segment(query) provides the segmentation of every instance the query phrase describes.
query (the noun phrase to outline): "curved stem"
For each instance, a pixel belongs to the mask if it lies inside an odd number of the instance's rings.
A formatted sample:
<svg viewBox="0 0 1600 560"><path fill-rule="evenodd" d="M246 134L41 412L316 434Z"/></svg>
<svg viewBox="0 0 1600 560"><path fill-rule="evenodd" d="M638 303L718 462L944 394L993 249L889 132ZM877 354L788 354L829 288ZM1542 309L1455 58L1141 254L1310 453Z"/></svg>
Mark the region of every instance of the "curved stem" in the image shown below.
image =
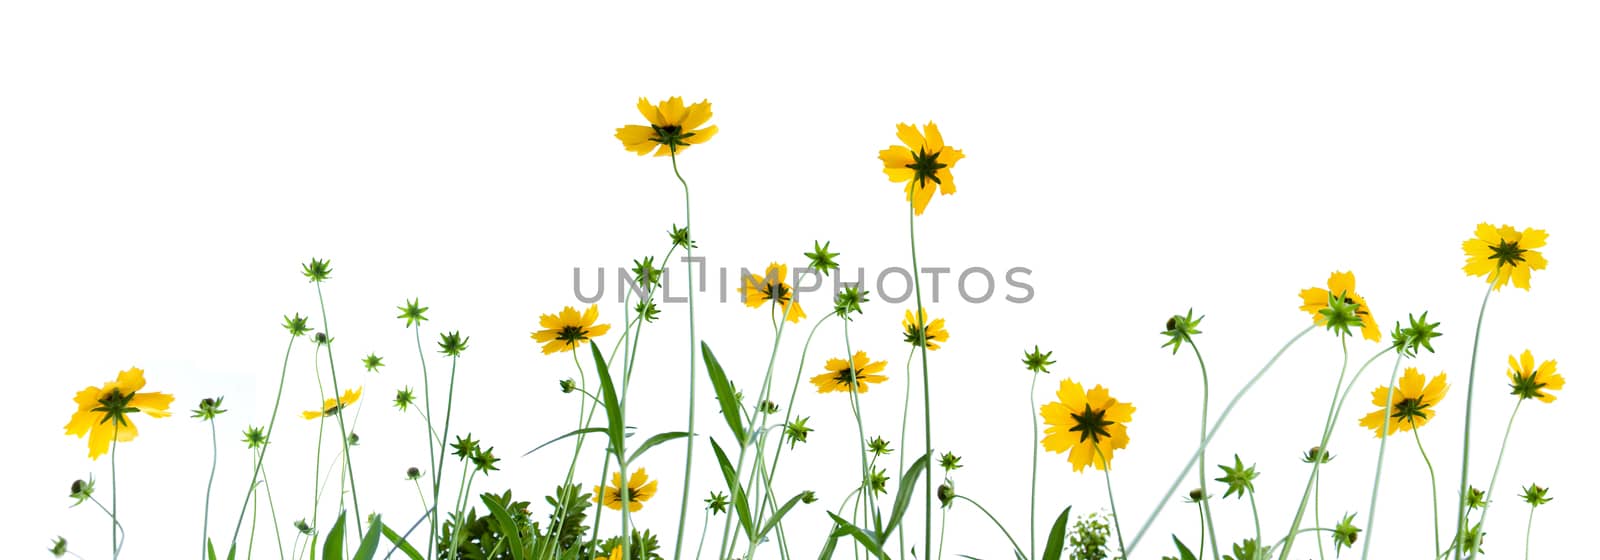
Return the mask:
<svg viewBox="0 0 1600 560"><path fill-rule="evenodd" d="M1249 391L1291 346L1315 328L1314 324L1309 326L1285 343L1261 369L1229 402L1201 445L1203 449L1216 434L1236 406ZM1197 449L1186 465L1172 482L1162 498L1158 501L1134 538L1129 548L1124 550L1124 556L1128 558L1147 532L1166 503L1170 501L1182 480L1187 476L1198 460L1200 449Z"/></svg>
<svg viewBox="0 0 1600 560"><path fill-rule="evenodd" d="M420 338L420 321L413 326L414 336L421 366L425 401L421 411L427 426L429 465L434 466L443 461L436 461L435 444L435 438L438 438L439 454L443 455L443 448L447 443L444 439L439 437L434 430L431 414L432 410L431 401L431 388L427 368L427 362ZM430 482L434 490L432 507L425 502L424 507L429 513L430 531L428 537L428 544L429 550L435 550L435 542L439 529L437 510L437 498L440 482L438 469L431 469L430 475Z"/></svg>
<svg viewBox="0 0 1600 560"><path fill-rule="evenodd" d="M1261 542L1261 536L1260 519L1253 489L1248 494L1251 506L1253 520L1255 528L1256 542L1259 548Z"/></svg>
<svg viewBox="0 0 1600 560"><path fill-rule="evenodd" d="M1200 434L1201 440L1197 473L1199 480L1202 498L1200 505L1202 520L1202 529L1205 533L1201 537L1202 541L1209 535L1214 560L1221 559L1214 527L1214 518L1209 506L1208 477L1205 472L1207 464L1205 457L1207 427L1209 416L1209 377L1207 368L1197 345L1188 335L1184 334L1184 339L1188 341L1198 363L1202 377L1202 412L1200 426ZM1199 555L1203 556L1205 545L1203 541ZM1037 430L1034 437L1037 439ZM1037 457L1037 448L1034 453Z"/></svg>
<svg viewBox="0 0 1600 560"><path fill-rule="evenodd" d="M1387 387L1384 409L1384 421L1381 428L1379 453L1375 470L1373 486L1369 500L1368 516L1366 526L1366 538L1363 545L1362 559L1367 560L1373 538L1372 530L1376 516L1376 507L1386 450L1388 436L1390 432L1390 425L1393 418L1393 397L1396 391L1394 386L1404 354L1397 353L1395 362Z"/></svg>
<svg viewBox="0 0 1600 560"><path fill-rule="evenodd" d="M1339 335L1342 357L1340 373L1335 386L1318 447L1319 455L1312 464L1312 471L1309 477L1295 516L1284 539L1285 546L1280 555L1280 560L1286 560L1299 532L1297 530L1304 518L1305 510L1314 488L1319 483L1320 471L1328 440L1331 436L1333 426L1339 410L1341 401L1340 394L1348 370L1349 358L1347 336ZM1319 555L1322 548L1321 538L1318 540ZM1316 511L1313 516L1320 520L1320 511Z"/></svg>
<svg viewBox="0 0 1600 560"><path fill-rule="evenodd" d="M1508 421L1502 443L1488 488L1484 495L1485 503L1477 525L1481 535L1486 522L1488 511L1493 502L1493 494L1509 440L1515 418L1525 400L1519 398ZM1470 553L1470 558L1477 558L1476 546Z"/></svg>
<svg viewBox="0 0 1600 560"><path fill-rule="evenodd" d="M1004 526L985 508L980 504L964 495L957 494L954 498L966 501L979 509L991 520L995 526L1001 530L1013 547L1016 555L1022 557L1023 553L1015 540Z"/></svg>
<svg viewBox="0 0 1600 560"><path fill-rule="evenodd" d="M1029 399L1030 405L1029 409L1030 425L1032 429L1032 439L1029 446L1032 451L1032 455L1030 475L1029 508L1029 538L1030 544L1028 559L1037 560L1036 551L1036 512L1038 461L1040 445L1038 419L1039 421L1039 408L1036 402L1036 387L1039 374L1033 371L1030 382Z"/></svg>
<svg viewBox="0 0 1600 560"><path fill-rule="evenodd" d="M1531 531L1533 527L1533 516L1536 506L1530 508L1528 519L1527 527L1525 531L1525 542L1524 549L1525 560L1529 560L1531 557Z"/></svg>
<svg viewBox="0 0 1600 560"><path fill-rule="evenodd" d="M442 445L447 444L450 431L450 425L453 412L453 395L458 361L459 357L451 357L451 370L448 384L446 400L446 409L440 441ZM443 473L443 466L447 455L441 446L434 467L434 481L433 490L434 516L438 515L437 509L438 505ZM456 551L451 551L453 555Z"/></svg>
<svg viewBox="0 0 1600 560"><path fill-rule="evenodd" d="M933 434L931 420L933 415L931 405L931 390L927 357L926 332L925 328L918 331L922 370L925 441L925 457L933 458ZM920 320L926 317L920 286L920 270L917 257L915 229L915 205L908 196L908 218L912 268L911 272L917 303L917 316ZM932 483L933 476L924 477L925 511L925 551L932 549L932 521L934 489Z"/></svg>
<svg viewBox="0 0 1600 560"><path fill-rule="evenodd" d="M1412 432L1420 453L1427 467L1430 479L1431 500L1434 527L1433 532L1435 553L1435 558L1441 557L1442 553L1439 537L1439 520L1437 490L1437 483L1434 468L1426 452L1420 439L1420 430L1413 426Z"/></svg>
<svg viewBox="0 0 1600 560"><path fill-rule="evenodd" d="M693 253L691 209L689 187L678 170L676 159L676 147L671 152L671 159L674 173L682 185L684 193L685 221L684 229L690 231L691 241L684 246L689 262L685 268L688 293L689 321L689 390L688 413L685 465L679 516L680 520L686 518L691 486L691 477L695 443L696 393L697 371L697 344L694 297L695 290L693 274ZM672 559L676 560L680 559L683 540L683 524L679 522Z"/></svg>
<svg viewBox="0 0 1600 560"><path fill-rule="evenodd" d="M212 491L218 459L218 448L215 422L214 418L208 418L213 446L213 458L207 485L203 514L201 553L202 560L206 559L209 540L209 513Z"/></svg>
<svg viewBox="0 0 1600 560"><path fill-rule="evenodd" d="M279 409L285 384L287 369L294 342L298 335L291 334L285 352L277 391L271 415L268 422L265 436L269 447L272 440L272 434L275 427L275 422ZM257 479L261 476L262 465L267 447L263 447L252 468L252 476L243 505L237 519L235 528L229 542L230 546L237 542L249 501L254 493Z"/></svg>
<svg viewBox="0 0 1600 560"><path fill-rule="evenodd" d="M1470 360L1463 433L1461 478L1459 486L1456 533L1457 537L1464 534L1467 509L1468 484L1470 471L1470 453L1471 427L1475 385L1476 361L1481 340L1482 328L1488 302L1500 275L1500 271L1498 267L1489 280L1489 285L1483 297L1474 333L1472 351ZM1459 560L1464 552L1456 546L1455 558Z"/></svg>
<svg viewBox="0 0 1600 560"><path fill-rule="evenodd" d="M1113 523L1115 524L1118 539L1119 549L1123 558L1127 558L1127 549L1123 537L1120 522L1120 517L1116 505L1110 477L1110 469L1109 464L1099 446L1094 445L1096 455L1099 460L1099 465L1105 477L1108 499L1112 512ZM1257 521L1258 529L1258 543L1259 541L1259 521Z"/></svg>
<svg viewBox="0 0 1600 560"><path fill-rule="evenodd" d="M356 520L362 519L352 461L349 452L349 435L343 415L343 406L339 406L335 414L340 428L341 442L344 453L345 468L350 480L350 495ZM321 288L321 282L315 282L323 324L323 332L328 336L327 347L328 360L330 368L330 377L336 399L341 395L341 390L337 376L335 360L332 353L333 338ZM365 527L364 523L354 523L356 527L358 540L364 535ZM340 500L342 510L343 496Z"/></svg>
<svg viewBox="0 0 1600 560"><path fill-rule="evenodd" d="M269 478L263 472L262 479L263 489L266 495L273 524L274 534L280 558L282 560L284 556L280 529L281 525L276 514L275 505L271 491Z"/></svg>

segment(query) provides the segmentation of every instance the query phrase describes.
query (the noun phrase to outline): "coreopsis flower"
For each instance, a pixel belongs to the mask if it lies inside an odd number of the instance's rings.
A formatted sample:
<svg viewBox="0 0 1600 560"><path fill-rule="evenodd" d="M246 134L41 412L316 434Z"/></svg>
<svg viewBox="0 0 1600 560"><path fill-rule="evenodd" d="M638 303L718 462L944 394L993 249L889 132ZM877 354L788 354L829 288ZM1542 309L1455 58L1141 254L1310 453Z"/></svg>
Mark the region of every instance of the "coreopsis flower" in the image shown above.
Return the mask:
<svg viewBox="0 0 1600 560"><path fill-rule="evenodd" d="M812 377L811 382L818 387L818 393L847 392L854 390L858 393L868 392L870 385L887 381L887 376L880 374L888 366L886 361L872 362L864 351L857 351L849 361L839 358L831 358L826 364L827 373Z"/></svg>
<svg viewBox="0 0 1600 560"><path fill-rule="evenodd" d="M682 98L674 96L657 104L652 104L642 96L638 101L637 108L650 125L626 125L616 130L615 137L622 142L626 149L641 156L648 155L653 149L655 157L675 155L693 145L701 144L711 139L719 130L715 125L702 127L712 116L711 104L704 100L685 107Z"/></svg>
<svg viewBox="0 0 1600 560"><path fill-rule="evenodd" d="M1205 494L1201 488L1193 488L1183 500L1186 503L1197 504L1206 500L1209 496Z"/></svg>
<svg viewBox="0 0 1600 560"><path fill-rule="evenodd" d="M317 283L325 281L331 277L331 261L314 258L310 263L302 265L302 273L310 282Z"/></svg>
<svg viewBox="0 0 1600 560"><path fill-rule="evenodd" d="M688 227L680 227L674 224L669 231L669 238L672 245L686 249L697 248L697 244L690 238L690 233Z"/></svg>
<svg viewBox="0 0 1600 560"><path fill-rule="evenodd" d="M1028 370L1035 373L1050 373L1047 366L1052 365L1056 362L1050 359L1053 355L1053 351L1049 351L1041 352L1037 344L1031 352L1025 352L1023 362Z"/></svg>
<svg viewBox="0 0 1600 560"><path fill-rule="evenodd" d="M256 449L265 447L268 443L267 436L264 428L259 426L249 426L243 432L244 438L240 441L247 444L247 449Z"/></svg>
<svg viewBox="0 0 1600 560"><path fill-rule="evenodd" d="M1529 289L1531 270L1543 270L1547 265L1547 261L1537 249L1545 246L1548 235L1544 230L1529 228L1520 231L1510 226L1502 225L1497 228L1487 223L1479 223L1473 238L1463 242L1463 249L1467 257L1467 262L1463 269L1468 275L1485 277L1487 281L1493 283L1493 289L1498 290L1509 282L1522 289Z"/></svg>
<svg viewBox="0 0 1600 560"><path fill-rule="evenodd" d="M308 333L312 330L308 323L308 318L303 317L296 313L294 317L284 316L284 322L282 326L291 333L292 336L297 337L302 336Z"/></svg>
<svg viewBox="0 0 1600 560"><path fill-rule="evenodd" d="M622 545L618 545L614 545L608 555L604 555L596 556L596 560L624 560Z"/></svg>
<svg viewBox="0 0 1600 560"><path fill-rule="evenodd" d="M884 171L890 181L896 183L904 183L907 200L912 204L915 215L922 215L936 190L943 195L955 194L956 186L951 172L956 163L965 156L960 150L946 146L936 124L928 122L920 133L915 126L902 123L897 125L897 136L904 145L895 145L880 151L879 158L884 166Z"/></svg>
<svg viewBox="0 0 1600 560"><path fill-rule="evenodd" d="M884 468L876 468L870 472L867 483L870 490L877 494L887 494L887 484L890 479Z"/></svg>
<svg viewBox="0 0 1600 560"><path fill-rule="evenodd" d="M376 372L385 365L382 361L382 358L373 353L368 353L370 354L363 359L363 365L366 370L370 372Z"/></svg>
<svg viewBox="0 0 1600 560"><path fill-rule="evenodd" d="M869 291L861 288L859 283L846 284L835 294L833 314L847 321L852 320L850 313L859 315L863 313L862 304L870 301L868 297Z"/></svg>
<svg viewBox="0 0 1600 560"><path fill-rule="evenodd" d="M915 346L921 346L925 339L928 350L938 350L941 342L947 342L949 334L945 327L945 322L943 318L934 319L930 324L925 308L919 312L907 311L902 322L905 342Z"/></svg>
<svg viewBox="0 0 1600 560"><path fill-rule="evenodd" d="M465 436L457 436L457 440L450 446L455 450L451 453L465 462L478 452L480 445L478 440L473 439L470 433Z"/></svg>
<svg viewBox="0 0 1600 560"><path fill-rule="evenodd" d="M594 324L598 317L598 306L593 304L580 315L575 308L568 306L557 314L541 314L540 325L542 329L531 334L532 339L543 344L542 350L545 355L573 350L594 338L606 334L609 329L609 324Z"/></svg>
<svg viewBox="0 0 1600 560"><path fill-rule="evenodd" d="M1040 413L1047 426L1046 435L1040 442L1046 450L1057 453L1069 452L1068 457L1075 473L1092 464L1097 469L1107 470L1115 450L1125 448L1129 442L1126 427L1136 409L1131 403L1121 402L1111 397L1108 390L1098 385L1086 392L1081 385L1069 378L1061 382L1057 395L1057 400L1041 406Z"/></svg>
<svg viewBox="0 0 1600 560"><path fill-rule="evenodd" d="M501 460L493 455L493 446L486 449L479 449L471 456L470 461L478 472L486 474L491 471L498 471L496 464Z"/></svg>
<svg viewBox="0 0 1600 560"><path fill-rule="evenodd" d="M214 419L216 416L226 412L221 406L224 398L220 397L202 399L197 408L192 411L192 418L196 418L209 421Z"/></svg>
<svg viewBox="0 0 1600 560"><path fill-rule="evenodd" d="M1509 357L1510 368L1507 375L1511 380L1512 393L1523 399L1535 399L1547 403L1553 402L1556 397L1548 391L1561 390L1564 386L1564 379L1556 370L1557 365L1555 360L1544 360L1535 368L1535 361L1531 351L1525 350L1520 357L1514 356Z"/></svg>
<svg viewBox="0 0 1600 560"><path fill-rule="evenodd" d="M955 488L955 484L952 480L946 479L938 488L936 494L942 509L948 509L957 495Z"/></svg>
<svg viewBox="0 0 1600 560"><path fill-rule="evenodd" d="M1441 324L1437 322L1431 323L1427 322L1427 311L1419 318L1414 315L1407 315L1410 326L1402 327L1398 321L1391 335L1392 347L1397 353L1411 357L1417 356L1419 349L1425 349L1431 353L1435 352L1431 344L1432 339L1444 335L1435 329Z"/></svg>
<svg viewBox="0 0 1600 560"><path fill-rule="evenodd" d="M789 442L791 450L797 443L806 443L810 434L814 429L810 428L806 425L809 420L808 416L789 421L784 428L784 436Z"/></svg>
<svg viewBox="0 0 1600 560"><path fill-rule="evenodd" d="M828 251L832 241L825 243L818 241L814 241L814 250L803 254L810 259L809 267L827 277L833 270L837 270L839 267L838 263L833 259L841 253Z"/></svg>
<svg viewBox="0 0 1600 560"><path fill-rule="evenodd" d="M422 473L420 469L416 467L409 467L406 471L405 476L406 480L410 480L414 481L420 479Z"/></svg>
<svg viewBox="0 0 1600 560"><path fill-rule="evenodd" d="M1385 417L1389 418L1387 436L1399 431L1409 431L1425 425L1436 413L1435 408L1448 392L1447 375L1442 372L1425 381L1425 377L1415 367L1409 367L1405 372L1391 397L1389 387L1381 386L1373 390L1373 404L1381 408L1360 419L1360 425L1374 431L1376 436L1383 436Z"/></svg>
<svg viewBox="0 0 1600 560"><path fill-rule="evenodd" d="M343 409L356 403L360 398L362 391L362 387L357 387L353 389L346 389L344 393L338 398L326 398L320 410L308 410L303 412L302 416L309 420L314 420L322 417L331 416L339 412Z"/></svg>
<svg viewBox="0 0 1600 560"><path fill-rule="evenodd" d="M629 512L636 512L640 510L645 502L655 495L658 483L649 479L644 468L639 468L630 477L627 484L629 495ZM596 485L594 501L612 509L620 511L622 506L621 490L622 486L622 476L620 472L613 473L611 485L603 488Z"/></svg>
<svg viewBox="0 0 1600 560"><path fill-rule="evenodd" d="M719 514L725 513L730 502L727 495L720 492L712 492L708 498L704 501L706 504L706 509L714 513Z"/></svg>
<svg viewBox="0 0 1600 560"><path fill-rule="evenodd" d="M1337 555L1342 548L1353 548L1358 539L1361 529L1353 524L1355 513L1349 513L1338 523L1334 529L1334 544Z"/></svg>
<svg viewBox="0 0 1600 560"><path fill-rule="evenodd" d="M460 335L459 331L454 331L449 333L440 333L440 342L436 344L440 347L439 353L455 358L459 358L461 354L468 348L468 343L471 337L464 337Z"/></svg>
<svg viewBox="0 0 1600 560"><path fill-rule="evenodd" d="M1481 509L1487 506L1487 502L1486 493L1482 490L1469 485L1467 496L1467 504L1469 509Z"/></svg>
<svg viewBox="0 0 1600 560"><path fill-rule="evenodd" d="M752 308L758 308L772 301L784 311L786 320L796 323L807 316L796 300L795 293L785 279L788 275L787 265L772 262L765 270L764 275L747 274L743 280L742 296L746 305Z"/></svg>
<svg viewBox="0 0 1600 560"><path fill-rule="evenodd" d="M647 256L642 259L634 259L634 267L630 270L634 273L633 280L637 286L648 288L652 286L660 286L662 270L654 266L654 256Z"/></svg>
<svg viewBox="0 0 1600 560"><path fill-rule="evenodd" d="M634 309L635 314L647 323L652 323L659 319L660 311L653 300L651 301L641 301L635 304Z"/></svg>
<svg viewBox="0 0 1600 560"><path fill-rule="evenodd" d="M1548 488L1542 487L1536 484L1531 484L1524 488L1520 497L1534 508L1549 502L1554 498L1548 497Z"/></svg>
<svg viewBox="0 0 1600 560"><path fill-rule="evenodd" d="M940 465L943 470L947 471L951 471L959 469L963 466L960 463L961 458L955 455L951 452L946 452L940 456Z"/></svg>
<svg viewBox="0 0 1600 560"><path fill-rule="evenodd" d="M1375 342L1381 341L1382 334L1377 322L1372 315L1365 299L1356 292L1356 280L1352 272L1335 272L1330 275L1326 289L1315 287L1303 289L1299 294L1304 303L1300 308L1312 315L1316 324L1333 327L1342 327L1346 330L1351 326L1360 326L1362 337ZM1354 306L1353 313L1357 322L1344 313L1334 313L1330 311L1343 311L1334 304L1340 303Z"/></svg>
<svg viewBox="0 0 1600 560"><path fill-rule="evenodd" d="M1170 339L1161 347L1172 346L1174 355L1178 352L1183 342L1188 340L1192 345L1192 336L1201 333L1197 328L1204 317L1194 318L1192 308L1184 315L1173 315L1167 321L1162 335L1166 336Z"/></svg>
<svg viewBox="0 0 1600 560"><path fill-rule="evenodd" d="M427 320L424 314L429 308L424 306L420 306L420 298L416 299L407 300L405 305L397 307L402 313L395 318L405 319L407 328L418 325Z"/></svg>
<svg viewBox="0 0 1600 560"><path fill-rule="evenodd" d="M145 385L144 371L136 366L119 372L117 379L98 387L89 386L79 391L73 399L78 408L65 426L65 434L80 437L88 436L88 454L91 459L96 459L108 450L114 437L119 442L133 441L139 433L132 421L132 414L142 412L154 418L170 417L168 410L174 398L172 395L158 392L141 392Z"/></svg>
<svg viewBox="0 0 1600 560"><path fill-rule="evenodd" d="M1214 480L1228 485L1223 497L1226 498L1236 494L1242 498L1248 493L1254 493L1253 481L1258 475L1254 465L1246 467L1236 453L1233 467L1223 464L1218 465L1224 472L1224 476Z"/></svg>
<svg viewBox="0 0 1600 560"><path fill-rule="evenodd" d="M397 391L394 401L394 406L401 411L407 411L411 405L415 403L415 397L412 389L408 386Z"/></svg>
<svg viewBox="0 0 1600 560"><path fill-rule="evenodd" d="M82 479L76 480L71 484L69 497L75 499L74 507L92 498L95 488L94 478L91 474L87 480Z"/></svg>
<svg viewBox="0 0 1600 560"><path fill-rule="evenodd" d="M869 452L876 456L880 456L888 454L894 451L890 446L891 442L880 436L876 437L868 441L867 445Z"/></svg>
<svg viewBox="0 0 1600 560"><path fill-rule="evenodd" d="M51 543L51 547L47 550L53 557L60 558L68 553L67 546L67 542L63 537L57 536Z"/></svg>

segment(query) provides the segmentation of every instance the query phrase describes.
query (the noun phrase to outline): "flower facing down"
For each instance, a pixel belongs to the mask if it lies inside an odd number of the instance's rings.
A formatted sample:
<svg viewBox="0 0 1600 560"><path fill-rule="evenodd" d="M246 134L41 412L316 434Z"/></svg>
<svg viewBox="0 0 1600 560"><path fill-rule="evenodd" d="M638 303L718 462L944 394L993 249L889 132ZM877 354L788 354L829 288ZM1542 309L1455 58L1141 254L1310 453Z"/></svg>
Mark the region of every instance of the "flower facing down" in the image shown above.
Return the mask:
<svg viewBox="0 0 1600 560"><path fill-rule="evenodd" d="M629 512L637 512L643 507L643 503L653 497L657 488L657 482L649 479L644 469L640 468L635 471L628 480L629 506ZM611 485L603 488L596 486L594 490L595 495L594 501L612 509L620 511L622 506L622 477L621 472L613 473Z"/></svg>
<svg viewBox="0 0 1600 560"><path fill-rule="evenodd" d="M1529 290L1531 270L1543 270L1547 265L1547 261L1537 249L1545 246L1548 235L1544 230L1528 228L1520 231L1505 224L1497 228L1487 223L1481 223L1477 227L1474 237L1463 242L1463 249L1467 256L1467 262L1463 269L1468 275L1485 277L1487 282L1493 282L1493 290L1498 290L1509 282L1522 289Z"/></svg>
<svg viewBox="0 0 1600 560"><path fill-rule="evenodd" d="M931 323L927 321L927 312L924 308L920 313L911 310L907 310L902 324L904 331L904 341L914 346L920 346L925 339L928 350L939 350L940 343L948 341L949 334L945 327L945 322L943 318L934 319Z"/></svg>
<svg viewBox="0 0 1600 560"><path fill-rule="evenodd" d="M1040 413L1047 426L1045 438L1041 442L1046 450L1057 453L1069 452L1068 458L1077 473L1092 464L1096 468L1107 471L1115 449L1125 448L1130 441L1125 428L1136 408L1129 403L1120 402L1110 396L1108 390L1098 385L1086 393L1081 385L1070 378L1061 382L1056 401L1041 406Z"/></svg>
<svg viewBox="0 0 1600 560"><path fill-rule="evenodd" d="M144 370L135 367L119 372L117 379L98 387L88 386L74 396L77 409L65 427L66 434L81 437L88 436L89 458L96 459L108 450L113 438L120 442L131 441L137 437L138 431L131 418L132 414L142 412L154 418L170 417L168 409L174 399L173 395L156 392L141 392L145 385Z"/></svg>
<svg viewBox="0 0 1600 560"><path fill-rule="evenodd" d="M580 315L572 306L565 307L559 314L544 314L539 318L542 329L531 334L532 339L543 344L542 350L545 355L573 350L594 338L606 334L610 328L608 324L594 324L598 317L598 306L593 304Z"/></svg>
<svg viewBox="0 0 1600 560"><path fill-rule="evenodd" d="M770 302L785 310L785 320L796 323L807 316L796 300L794 290L784 280L788 275L788 269L786 265L773 262L765 269L764 275L746 274L743 280L742 296L746 305L752 308L758 308Z"/></svg>
<svg viewBox="0 0 1600 560"><path fill-rule="evenodd" d="M1423 374L1413 367L1407 369L1391 397L1389 388L1381 386L1373 390L1373 404L1381 408L1360 419L1360 425L1374 431L1376 436L1383 437L1386 412L1382 407L1388 404L1388 436L1398 431L1408 431L1425 425L1436 413L1435 408L1448 392L1447 375L1442 372L1426 382Z"/></svg>
<svg viewBox="0 0 1600 560"><path fill-rule="evenodd" d="M1375 342L1381 341L1382 334L1378 323L1373 317L1365 299L1356 292L1356 280L1352 272L1335 272L1330 275L1326 289L1314 287L1305 289L1299 292L1304 304L1299 309L1309 312L1317 325L1328 325L1331 317L1325 311L1329 309L1330 297L1336 297L1346 304L1355 306L1354 313L1359 320L1362 337Z"/></svg>
<svg viewBox="0 0 1600 560"><path fill-rule="evenodd" d="M1523 399L1537 399L1542 402L1549 403L1554 401L1556 397L1548 391L1561 390L1564 386L1564 379L1556 370L1557 365L1555 360L1547 360L1540 363L1535 367L1535 361L1531 351L1525 350L1520 357L1514 356L1509 357L1510 368L1507 375L1511 380L1512 393Z"/></svg>
<svg viewBox="0 0 1600 560"><path fill-rule="evenodd" d="M951 170L964 155L960 150L946 146L936 124L929 122L920 133L914 125L901 123L897 125L897 136L904 145L896 145L880 151L879 158L883 162L885 174L891 182L904 183L907 200L911 202L916 215L921 215L931 200L935 190L944 195L955 194L956 187Z"/></svg>
<svg viewBox="0 0 1600 560"><path fill-rule="evenodd" d="M886 361L872 362L864 351L857 351L850 361L838 358L828 360L826 367L829 372L812 377L811 382L818 387L818 393L839 392L848 392L854 389L858 393L868 393L870 384L881 383L887 380L887 376L880 374L888 366Z"/></svg>
<svg viewBox="0 0 1600 560"><path fill-rule="evenodd" d="M626 149L641 156L648 155L653 149L655 157L674 155L692 145L704 143L713 137L719 129L714 125L701 128L712 116L711 104L704 100L686 107L681 97L672 97L657 104L652 104L645 98L640 97L637 108L650 125L626 125L616 130L615 137L622 142Z"/></svg>
<svg viewBox="0 0 1600 560"><path fill-rule="evenodd" d="M343 395L337 399L331 398L326 399L323 404L321 410L308 410L303 412L302 416L308 420L312 420L327 416L331 416L339 412L346 407L353 405L359 400L362 390L361 386L354 389L346 389Z"/></svg>

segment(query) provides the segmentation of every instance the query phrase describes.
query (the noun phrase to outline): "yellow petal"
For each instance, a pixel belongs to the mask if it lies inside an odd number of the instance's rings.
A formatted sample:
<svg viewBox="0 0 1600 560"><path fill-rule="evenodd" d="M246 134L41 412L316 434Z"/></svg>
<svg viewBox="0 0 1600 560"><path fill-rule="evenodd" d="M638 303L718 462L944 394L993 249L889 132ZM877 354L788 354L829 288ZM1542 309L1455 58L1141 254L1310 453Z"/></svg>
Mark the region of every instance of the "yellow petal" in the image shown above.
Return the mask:
<svg viewBox="0 0 1600 560"><path fill-rule="evenodd" d="M652 104L645 98L641 97L638 101L637 107L639 111L652 125L659 126L666 126L668 123L662 118L661 114L656 105Z"/></svg>
<svg viewBox="0 0 1600 560"><path fill-rule="evenodd" d="M915 126L903 123L897 124L897 136L905 146L915 153L921 150L925 147L926 143L923 135L916 130Z"/></svg>

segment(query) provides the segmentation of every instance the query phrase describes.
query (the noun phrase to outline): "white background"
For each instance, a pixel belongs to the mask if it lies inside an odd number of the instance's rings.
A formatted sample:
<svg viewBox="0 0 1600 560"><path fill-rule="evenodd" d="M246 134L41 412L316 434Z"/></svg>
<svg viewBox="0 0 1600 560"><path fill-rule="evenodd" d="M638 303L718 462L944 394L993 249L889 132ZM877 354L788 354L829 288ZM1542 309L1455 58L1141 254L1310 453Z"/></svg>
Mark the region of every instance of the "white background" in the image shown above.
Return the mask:
<svg viewBox="0 0 1600 560"><path fill-rule="evenodd" d="M419 513L404 468L424 463L417 418L386 406L398 386L420 384L414 344L393 308L411 296L431 307L424 338L436 381L448 365L430 350L439 329L472 336L460 370L453 432L470 431L507 459L476 490L510 489L537 502L565 469L565 445L522 459L520 452L570 428L575 400L555 387L574 372L568 355L544 356L528 337L539 316L573 303L571 267L617 266L666 249L665 231L683 216L667 160L629 155L612 136L642 96L712 100L721 134L680 161L695 194L695 238L715 267L800 261L814 239L832 240L844 263L873 270L909 264L901 188L884 180L875 152L894 142L894 123L933 120L966 156L955 171L960 192L936 199L917 225L924 266L1030 267L1037 296L1028 304L962 302L950 292L930 309L949 320L951 342L931 357L938 445L964 457L957 484L1025 539L1030 418L1021 351L1037 342L1059 360L1038 390L1042 403L1062 377L1103 384L1138 408L1113 474L1129 540L1194 445L1199 379L1191 356L1161 351L1161 322L1192 306L1201 314L1216 410L1279 346L1307 323L1296 292L1350 269L1384 326L1426 309L1447 335L1414 365L1449 374L1454 387L1423 434L1439 471L1442 510L1453 510L1468 357L1482 280L1462 275L1460 244L1480 221L1548 229L1550 266L1527 291L1507 289L1491 299L1480 361L1473 483L1485 485L1513 398L1506 393L1504 356L1528 348L1559 363L1570 384L1555 403L1524 406L1506 457L1486 544L1492 558L1520 553L1527 508L1515 496L1530 481L1551 487L1556 501L1540 510L1534 554L1554 557L1586 547L1585 505L1600 497L1585 460L1593 456L1592 260L1600 235L1590 216L1599 120L1594 6L1577 3L1359 3L1323 7L1264 2L1060 7L672 4L562 8L506 4L11 4L0 10L0 224L6 368L3 547L33 558L59 533L88 558L105 557L105 519L88 506L68 510L68 483L93 472L109 497L109 461L87 461L83 441L61 435L76 391L138 364L154 389L177 395L172 419L139 419L142 435L119 456L128 558L165 558L195 550L209 454L207 426L182 414L205 396L226 395L212 533L226 539L248 477L240 429L267 419L285 341L280 315L315 312L315 293L298 272L311 257L332 258L335 277L326 285L341 383L366 386L356 463L363 507L398 523ZM1288 526L1340 362L1336 338L1319 331L1298 344L1244 402L1212 448L1213 464L1236 452L1257 465L1263 528L1274 541ZM789 533L797 553L809 555L854 476L854 429L841 396L803 393L796 406L818 432L786 458L780 493L814 488L823 499L794 515ZM683 429L686 307L678 304L648 331L629 416L648 432ZM1431 555L1425 470L1409 438L1391 441L1373 552L1380 559ZM296 413L317 403L307 344L297 345L270 468L281 522L307 515L312 426ZM1378 441L1355 423L1392 362L1383 359L1364 377L1337 428L1323 488L1323 522L1366 507ZM700 305L698 327L741 386L754 390L769 347L766 314L734 303ZM891 381L865 396L868 432L898 440L902 305L876 300L852 330L854 345L891 362ZM1064 456L1041 456L1039 525L1070 503L1083 513L1107 507L1102 477L1071 472ZM654 450L645 462L662 490L635 519L670 539L681 486L681 445ZM951 513L946 556L1007 557L1005 539L973 508ZM1194 511L1175 501L1137 551L1140 559L1170 552L1170 532L1195 545ZM1225 541L1253 536L1246 501L1215 501ZM804 376L844 350L836 323L819 330ZM708 447L699 449L693 501L719 486ZM788 330L777 375L787 391L802 337ZM702 379L702 431L727 440ZM390 366L366 375L356 361L370 350ZM1355 341L1351 360L1364 360L1379 346ZM620 325L621 306L608 299L602 319ZM1310 557L1313 541L1300 539L1294 556Z"/></svg>

